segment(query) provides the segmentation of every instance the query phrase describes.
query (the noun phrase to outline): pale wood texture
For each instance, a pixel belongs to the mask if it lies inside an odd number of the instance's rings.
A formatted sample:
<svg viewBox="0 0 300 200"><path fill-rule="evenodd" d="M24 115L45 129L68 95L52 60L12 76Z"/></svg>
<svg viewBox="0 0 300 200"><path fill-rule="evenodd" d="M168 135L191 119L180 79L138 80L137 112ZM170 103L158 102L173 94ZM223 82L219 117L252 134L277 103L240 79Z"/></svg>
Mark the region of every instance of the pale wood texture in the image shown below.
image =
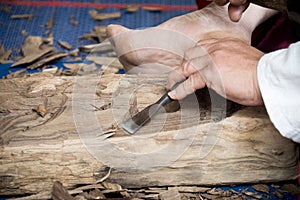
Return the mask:
<svg viewBox="0 0 300 200"><path fill-rule="evenodd" d="M192 103L183 104L186 113L182 116L182 111L166 114L161 112L154 121L142 129L138 136L130 136L123 132L119 125L125 115L136 111L156 101L164 92L165 77L133 75L127 76L117 75L70 77L57 77L47 74L37 74L26 77L4 80L0 80L1 95L0 100L1 149L0 192L3 195L50 193L54 182L61 181L68 190L75 189L78 185L95 184L100 181L109 171L106 160L100 162L101 155L110 154L114 162L123 163L122 167L113 167L107 180L118 183L125 187L200 185L211 185L265 182L273 182L294 179L297 174L298 152L297 145L291 141L282 137L272 125L263 107L247 107L220 121L209 110L205 105L200 104L200 121L194 120L198 118ZM106 141L127 152L146 154L162 147L166 144L171 144L178 148L192 137L192 141L177 159L168 163L155 162L155 158L159 159L163 152L159 152L145 165L151 168L151 172L132 167L135 160L127 160L116 152L103 152L110 147L102 143L103 151L97 146L91 147L85 146L79 136L85 137L84 131L91 133L99 134L100 141ZM95 117L103 129L92 130ZM46 108L46 113L43 118L37 111L38 106ZM78 109L86 110L87 115L82 115ZM96 149L96 156L87 152ZM208 101L206 97L200 95L203 101ZM214 148L210 149L209 143L214 144ZM177 130L181 130L185 134L180 135ZM213 134L214 129L220 132ZM151 135L153 131L158 134ZM169 152L171 158L173 152ZM211 136L206 134L212 132Z"/></svg>

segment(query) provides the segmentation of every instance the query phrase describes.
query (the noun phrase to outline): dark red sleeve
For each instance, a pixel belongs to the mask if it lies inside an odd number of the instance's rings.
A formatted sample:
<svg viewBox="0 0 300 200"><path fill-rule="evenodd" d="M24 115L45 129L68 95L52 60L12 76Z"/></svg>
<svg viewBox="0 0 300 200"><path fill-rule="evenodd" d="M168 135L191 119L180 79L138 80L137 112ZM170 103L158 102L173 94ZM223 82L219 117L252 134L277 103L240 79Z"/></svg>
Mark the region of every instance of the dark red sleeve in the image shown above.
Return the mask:
<svg viewBox="0 0 300 200"><path fill-rule="evenodd" d="M279 49L288 47L290 44L300 40L296 36L291 25L291 23L286 13L281 13L271 18L257 27L252 34L252 45L264 52L270 52ZM212 1L200 0L196 0L199 9L201 9L208 5Z"/></svg>

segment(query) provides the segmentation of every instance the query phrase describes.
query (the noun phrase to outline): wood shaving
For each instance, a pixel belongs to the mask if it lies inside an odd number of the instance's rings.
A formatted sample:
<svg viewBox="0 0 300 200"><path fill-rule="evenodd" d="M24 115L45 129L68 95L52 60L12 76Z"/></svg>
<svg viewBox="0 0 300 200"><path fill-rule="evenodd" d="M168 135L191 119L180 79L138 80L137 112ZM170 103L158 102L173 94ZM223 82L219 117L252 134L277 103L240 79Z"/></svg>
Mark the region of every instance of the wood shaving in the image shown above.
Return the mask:
<svg viewBox="0 0 300 200"><path fill-rule="evenodd" d="M272 193L280 199L283 199L284 196L283 195L280 191L276 190Z"/></svg>
<svg viewBox="0 0 300 200"><path fill-rule="evenodd" d="M105 187L104 188L111 190L110 191L106 191L109 192L123 191L123 188L118 184L106 182L104 182L101 184Z"/></svg>
<svg viewBox="0 0 300 200"><path fill-rule="evenodd" d="M13 19L27 19L32 20L33 19L33 15L31 14L21 14L19 15L11 15L10 18Z"/></svg>
<svg viewBox="0 0 300 200"><path fill-rule="evenodd" d="M45 26L46 29L52 29L54 22L54 17L51 17L48 21Z"/></svg>
<svg viewBox="0 0 300 200"><path fill-rule="evenodd" d="M93 18L95 20L103 20L112 19L116 19L121 17L121 13L120 12L104 13L98 13L98 11L94 10L90 10L89 13L92 19Z"/></svg>
<svg viewBox="0 0 300 200"><path fill-rule="evenodd" d="M72 47L68 42L62 41L58 41L59 45L68 50L71 50L72 48Z"/></svg>
<svg viewBox="0 0 300 200"><path fill-rule="evenodd" d="M10 55L11 55L12 51L10 49L6 50L4 48L0 43L0 62L1 64L6 63L7 63L8 60Z"/></svg>
<svg viewBox="0 0 300 200"><path fill-rule="evenodd" d="M244 191L243 193L248 196L252 197L256 199L262 199L263 197L262 196L252 192L248 191Z"/></svg>
<svg viewBox="0 0 300 200"><path fill-rule="evenodd" d="M75 200L75 198L70 195L66 189L62 184L61 182L57 181L55 181L53 185L52 192L52 199L55 200Z"/></svg>
<svg viewBox="0 0 300 200"><path fill-rule="evenodd" d="M75 26L79 25L79 21L75 20L75 16L73 14L71 17L70 15L69 22L70 24L74 26Z"/></svg>
<svg viewBox="0 0 300 200"><path fill-rule="evenodd" d="M161 7L151 6L142 6L141 8L144 10L155 12L160 12L165 10Z"/></svg>
<svg viewBox="0 0 300 200"><path fill-rule="evenodd" d="M281 189L284 191L285 191L293 195L296 195L300 193L300 188L298 187L294 184L284 184Z"/></svg>
<svg viewBox="0 0 300 200"><path fill-rule="evenodd" d="M256 191L265 193L269 194L269 186L264 184L257 184L252 186Z"/></svg>
<svg viewBox="0 0 300 200"><path fill-rule="evenodd" d="M107 33L106 26L96 26L95 25L94 30L97 36L99 42L100 42L104 41L107 37Z"/></svg>
<svg viewBox="0 0 300 200"><path fill-rule="evenodd" d="M47 112L46 108L44 104L40 104L35 108L32 110L36 112L42 117L44 117L47 113Z"/></svg>
<svg viewBox="0 0 300 200"><path fill-rule="evenodd" d="M11 67L15 67L23 65L29 64L37 60L43 56L55 50L54 49L53 47L49 47L36 53L31 55L29 55L21 59L17 62L11 65Z"/></svg>
<svg viewBox="0 0 300 200"><path fill-rule="evenodd" d="M28 35L28 33L24 28L21 32L21 35Z"/></svg>
<svg viewBox="0 0 300 200"><path fill-rule="evenodd" d="M177 190L173 188L173 189L168 190L160 193L159 196L160 199L163 200L179 200L181 199L180 194L178 191L179 190Z"/></svg>
<svg viewBox="0 0 300 200"><path fill-rule="evenodd" d="M21 51L23 56L28 56L34 54L35 54L41 51L41 48L40 48L44 42L44 39L42 37L38 36L29 36L24 40Z"/></svg>
<svg viewBox="0 0 300 200"><path fill-rule="evenodd" d="M135 12L139 10L139 6L138 5L130 4L128 5L126 5L125 10L127 12Z"/></svg>
<svg viewBox="0 0 300 200"><path fill-rule="evenodd" d="M110 42L101 42L100 44L96 44L86 45L78 48L82 52L86 52L90 53L91 52L99 54L105 54L103 53L113 52L113 48Z"/></svg>
<svg viewBox="0 0 300 200"><path fill-rule="evenodd" d="M65 57L69 54L62 52L56 52L52 53L51 55L49 55L45 58L27 67L30 69L36 69L40 67L41 67L47 63L48 63L57 59L64 57Z"/></svg>

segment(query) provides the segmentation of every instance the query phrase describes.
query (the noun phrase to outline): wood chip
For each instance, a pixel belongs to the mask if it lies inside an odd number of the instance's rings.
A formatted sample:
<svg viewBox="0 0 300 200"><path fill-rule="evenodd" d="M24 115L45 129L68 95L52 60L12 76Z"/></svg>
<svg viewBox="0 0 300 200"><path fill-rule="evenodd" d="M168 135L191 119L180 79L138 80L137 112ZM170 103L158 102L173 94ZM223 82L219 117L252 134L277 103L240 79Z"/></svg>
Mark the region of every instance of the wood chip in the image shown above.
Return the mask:
<svg viewBox="0 0 300 200"><path fill-rule="evenodd" d="M280 188L283 190L293 195L296 195L300 193L300 188L294 184L285 184Z"/></svg>
<svg viewBox="0 0 300 200"><path fill-rule="evenodd" d="M25 69L21 69L23 70L19 70L15 72L9 72L9 74L5 77L6 79L17 78L21 78L25 76L26 74L27 76L27 70Z"/></svg>
<svg viewBox="0 0 300 200"><path fill-rule="evenodd" d="M212 188L206 187L198 187L194 186L196 187L190 186L183 186L179 187L175 187L175 190L176 188L179 192L188 193L203 193L208 191Z"/></svg>
<svg viewBox="0 0 300 200"><path fill-rule="evenodd" d="M280 199L283 199L284 196L280 191L276 190L272 193Z"/></svg>
<svg viewBox="0 0 300 200"><path fill-rule="evenodd" d="M123 188L118 184L106 182L103 182L102 184L104 188L111 190L110 192L124 191L123 190Z"/></svg>
<svg viewBox="0 0 300 200"><path fill-rule="evenodd" d="M99 65L113 67L115 67L119 69L123 69L123 66L118 59L119 58L109 57L105 57L97 56L90 54L86 59L95 63Z"/></svg>
<svg viewBox="0 0 300 200"><path fill-rule="evenodd" d="M88 199L106 199L106 198L102 192L97 188L93 190L88 193Z"/></svg>
<svg viewBox="0 0 300 200"><path fill-rule="evenodd" d="M144 10L155 12L160 12L165 10L161 7L151 6L142 6L141 8Z"/></svg>
<svg viewBox="0 0 300 200"><path fill-rule="evenodd" d="M23 56L27 56L30 55L35 54L41 51L41 46L44 42L44 39L42 37L38 36L28 36L24 41L22 47L22 54Z"/></svg>
<svg viewBox="0 0 300 200"><path fill-rule="evenodd" d="M44 68L42 71L46 73L56 74L56 73L58 69L58 67L56 66L49 66L51 67Z"/></svg>
<svg viewBox="0 0 300 200"><path fill-rule="evenodd" d="M50 33L48 37L47 38L43 38L43 42L48 44L48 45L52 46L54 42L54 38L53 33Z"/></svg>
<svg viewBox="0 0 300 200"><path fill-rule="evenodd" d="M79 25L79 21L75 20L75 16L73 14L71 17L70 15L69 22L70 24L74 26L75 26Z"/></svg>
<svg viewBox="0 0 300 200"><path fill-rule="evenodd" d="M264 184L257 184L252 186L256 191L265 193L269 194L269 186Z"/></svg>
<svg viewBox="0 0 300 200"><path fill-rule="evenodd" d="M76 199L72 197L64 187L61 182L57 181L55 182L54 182L52 190L52 199L55 200L74 200Z"/></svg>
<svg viewBox="0 0 300 200"><path fill-rule="evenodd" d="M53 47L49 47L36 53L31 55L29 55L21 59L17 62L11 65L11 67L15 67L23 65L26 65L32 63L40 58L45 55L53 51L54 49Z"/></svg>
<svg viewBox="0 0 300 200"><path fill-rule="evenodd" d="M94 30L97 36L99 42L100 42L104 41L107 37L107 30L106 26L96 26L95 25Z"/></svg>
<svg viewBox="0 0 300 200"><path fill-rule="evenodd" d="M69 53L70 56L78 56L79 52L79 49L75 49L70 52Z"/></svg>
<svg viewBox="0 0 300 200"><path fill-rule="evenodd" d="M212 189L206 192L209 194L220 196L222 196L222 195L224 191L220 189L212 188L214 189Z"/></svg>
<svg viewBox="0 0 300 200"><path fill-rule="evenodd" d="M46 108L44 104L40 104L35 108L32 110L34 111L40 115L42 117L44 117L47 113L47 112Z"/></svg>
<svg viewBox="0 0 300 200"><path fill-rule="evenodd" d="M179 200L181 199L180 194L177 189L173 189L175 188L168 190L159 194L159 198L162 200Z"/></svg>
<svg viewBox="0 0 300 200"><path fill-rule="evenodd" d="M139 6L138 5L130 4L128 5L126 5L125 10L127 12L137 12L135 11L139 10Z"/></svg>
<svg viewBox="0 0 300 200"><path fill-rule="evenodd" d="M21 35L27 35L28 33L24 28L21 32Z"/></svg>
<svg viewBox="0 0 300 200"><path fill-rule="evenodd" d="M72 48L72 47L68 42L62 41L58 41L59 45L68 50L71 50Z"/></svg>
<svg viewBox="0 0 300 200"><path fill-rule="evenodd" d="M10 49L6 50L4 48L0 43L0 61L1 65L3 63L7 63L7 62L9 58L9 55L10 57L12 51Z"/></svg>
<svg viewBox="0 0 300 200"><path fill-rule="evenodd" d="M48 29L52 29L54 22L54 17L51 17L47 22L45 26L47 30Z"/></svg>
<svg viewBox="0 0 300 200"><path fill-rule="evenodd" d="M11 15L10 18L13 19L27 19L32 20L33 19L33 15L31 14L21 14L19 15Z"/></svg>
<svg viewBox="0 0 300 200"><path fill-rule="evenodd" d="M78 48L82 52L86 52L90 53L90 52L102 54L109 52L112 52L113 50L113 48L110 42L101 42L100 44L96 44L86 45Z"/></svg>
<svg viewBox="0 0 300 200"><path fill-rule="evenodd" d="M55 52L45 58L27 67L30 69L36 69L43 66L44 64L45 66L45 64L58 59L64 57L68 56L68 54L63 52Z"/></svg>
<svg viewBox="0 0 300 200"><path fill-rule="evenodd" d="M99 20L114 19L119 18L121 17L121 13L120 12L104 13L98 13L98 11L94 10L90 10L89 13L92 19L93 18L95 20Z"/></svg>
<svg viewBox="0 0 300 200"><path fill-rule="evenodd" d="M248 196L252 197L256 199L262 199L263 197L262 196L252 192L248 191L244 191L243 193Z"/></svg>

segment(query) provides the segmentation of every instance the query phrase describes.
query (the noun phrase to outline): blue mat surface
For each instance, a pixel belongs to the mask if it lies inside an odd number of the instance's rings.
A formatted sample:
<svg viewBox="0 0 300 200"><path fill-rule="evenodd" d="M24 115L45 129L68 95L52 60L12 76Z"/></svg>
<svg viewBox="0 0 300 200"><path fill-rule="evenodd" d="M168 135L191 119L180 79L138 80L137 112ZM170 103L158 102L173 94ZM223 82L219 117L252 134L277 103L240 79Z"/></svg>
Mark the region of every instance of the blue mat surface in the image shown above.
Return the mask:
<svg viewBox="0 0 300 200"><path fill-rule="evenodd" d="M140 9L136 12L132 13L126 13L124 9L112 8L104 8L101 12L105 13L110 12L120 11L122 15L122 18L102 21L97 21L92 19L89 14L89 11L93 9L92 7L72 7L72 3L70 6L27 6L6 4L0 1L0 6L1 10L0 15L0 42L4 47L6 49L13 49L13 56L19 56L19 51L24 40L28 35L47 36L45 25L52 17L54 22L52 29L49 32L53 33L55 39L54 44L57 44L57 41L62 40L70 43L75 48L84 44L88 44L90 42L83 39L79 39L80 36L89 32L97 25L120 24L133 29L154 26L175 16L181 15L190 11L186 10L171 10L160 12L152 12ZM130 4L144 4L153 3L168 5L190 5L195 6L194 0L184 1L157 1L150 1L146 0L142 1L133 0L129 1L120 1L96 1L95 6L99 3L104 3L121 4L125 5ZM11 19L10 15L19 15L22 14L33 14L33 20L23 19ZM74 20L79 21L79 25L74 25L70 24L70 17ZM22 30L26 30L29 34L23 35L21 34ZM5 7L9 7L10 11L5 13L4 9ZM86 3L87 1L80 1Z"/></svg>
<svg viewBox="0 0 300 200"><path fill-rule="evenodd" d="M78 38L82 35L88 33L97 25L120 24L130 28L136 29L154 26L163 22L173 17L181 15L190 12L191 10L184 6L196 7L194 0L126 0L104 1L71 0L65 1L49 1L45 0L33 1L22 1L29 5L17 5L18 1L8 1L0 0L0 43L7 49L13 49L12 57L20 56L20 49L25 38L29 35L33 35L47 37L50 32L55 36L54 45L56 49L64 51L57 43L60 40L68 42L75 48L87 44L96 42ZM116 7L130 4L157 4L171 6L170 9L162 12L153 12L141 9L133 13L128 13L123 9ZM120 11L123 17L116 19L101 21L94 21L88 12L101 4L105 7L101 12L111 12ZM238 192L245 190L254 191L251 185L247 186L225 187L221 189L232 189ZM23 19L11 19L11 15L18 15L21 14L33 14L33 20ZM10 64L2 64L0 67L0 78L4 76L8 73ZM46 24L52 17L54 21L53 27L48 31L45 27ZM263 199L280 199L274 196L271 191L270 195L264 197ZM46 6L35 4L30 5L31 2L40 3L52 3L53 5ZM286 194L284 199L297 199L297 197ZM71 25L70 18L74 20L79 21L79 25ZM70 2L70 4L65 6L60 6L59 2ZM25 35L20 34L24 29L28 33ZM58 62L58 66L62 65L62 62ZM178 9L178 6L182 6L183 9ZM10 70L13 71L19 70L19 68ZM82 3L82 5L74 4L76 3ZM273 191L273 189L270 185L270 190Z"/></svg>

